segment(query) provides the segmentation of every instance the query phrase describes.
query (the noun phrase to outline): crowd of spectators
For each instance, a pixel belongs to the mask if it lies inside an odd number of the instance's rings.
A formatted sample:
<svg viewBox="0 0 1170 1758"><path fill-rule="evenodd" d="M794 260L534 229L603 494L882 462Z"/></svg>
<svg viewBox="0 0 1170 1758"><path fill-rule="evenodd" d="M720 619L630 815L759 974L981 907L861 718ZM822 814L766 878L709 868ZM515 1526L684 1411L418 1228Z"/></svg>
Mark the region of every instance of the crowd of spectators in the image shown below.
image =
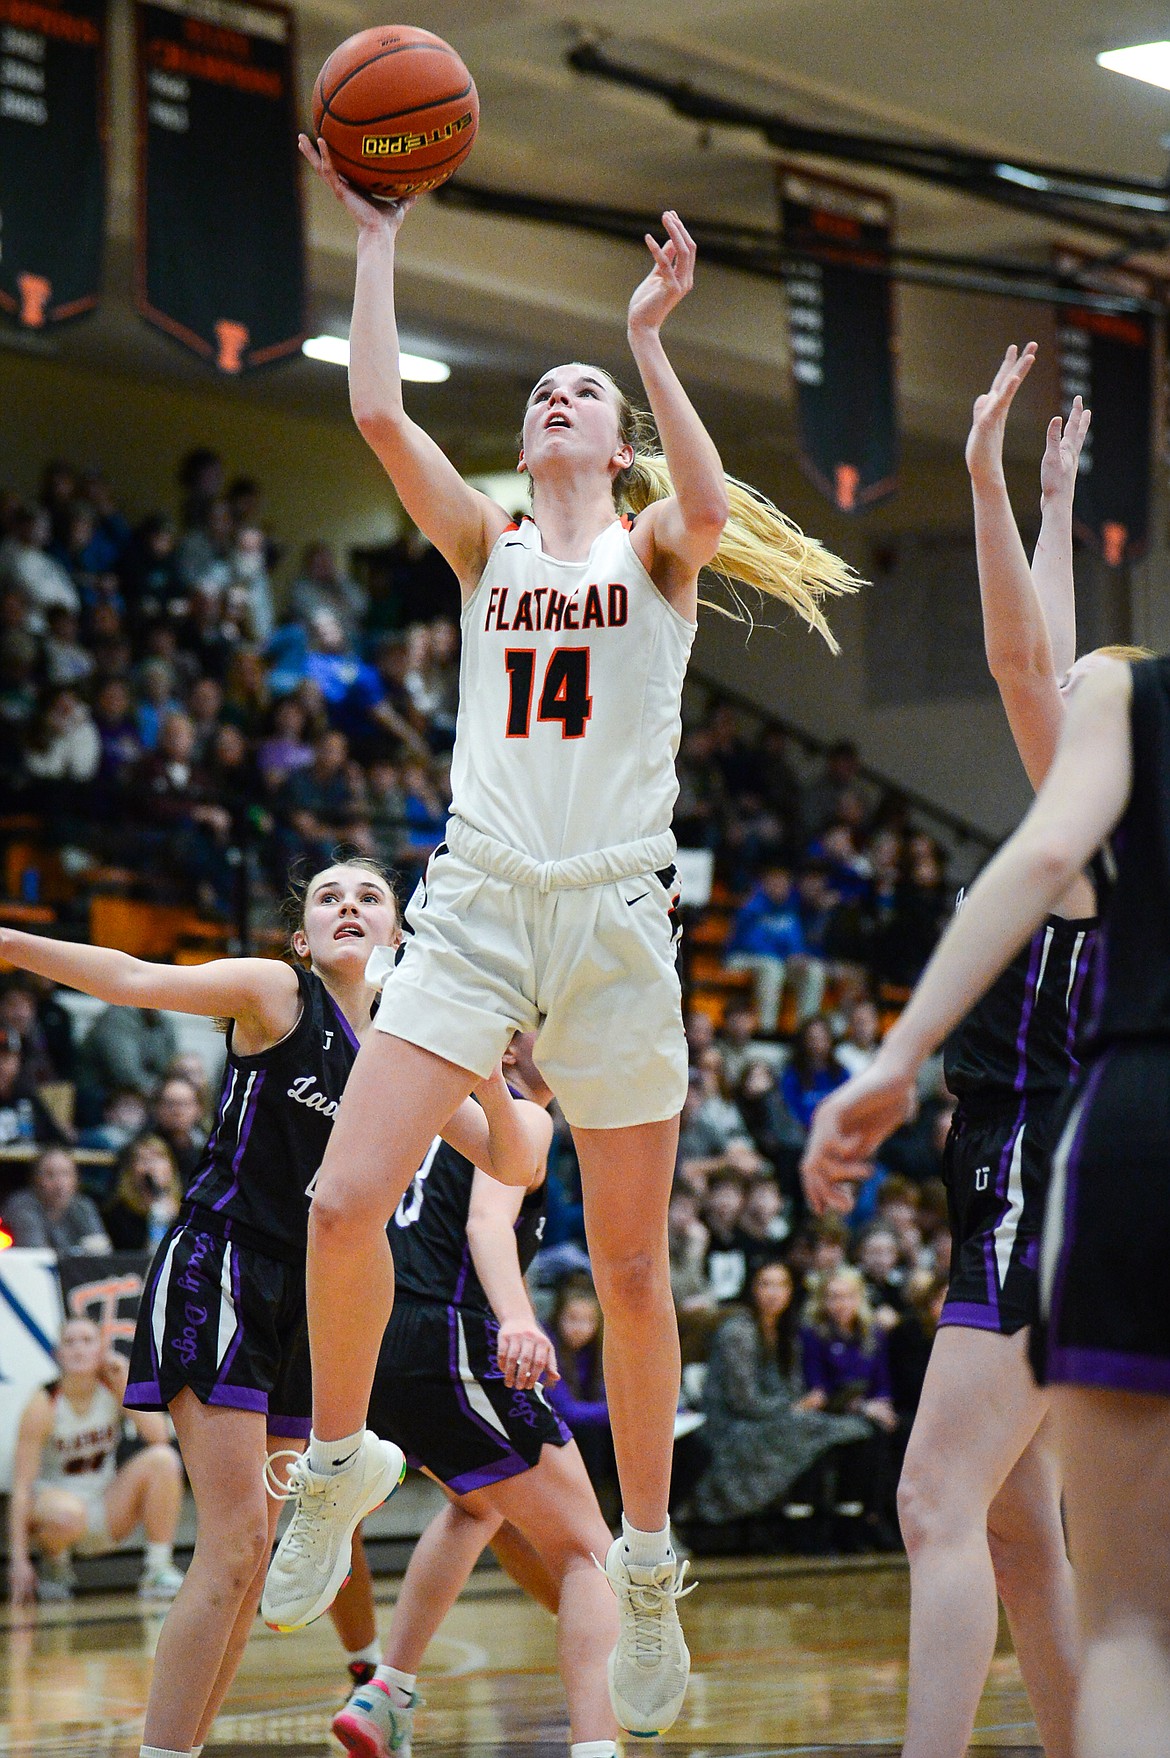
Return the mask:
<svg viewBox="0 0 1170 1758"><path fill-rule="evenodd" d="M692 1444L677 1447L674 1510L708 1541L856 1549L892 1544L892 1489L925 1369L950 1256L940 1156L952 1106L935 1065L924 1082L919 1117L888 1142L849 1222L810 1219L797 1170L815 1104L874 1056L884 1007L918 977L951 906L942 848L911 823L905 804L866 783L855 748L841 742L816 765L803 763L775 725L751 735L733 707L715 702L683 735L676 827L681 845L710 850L733 911L722 961L731 979L744 972L717 1029L711 1008L688 1014L691 1065L669 1221L672 1284L683 1338ZM0 787L6 804L53 820L67 871L121 866L146 893L232 920L243 867L262 900L283 895L292 863L327 861L338 843L385 860L408 888L444 831L458 686L458 623L425 610L449 576L431 550L403 541L399 601L425 611L399 629L324 543L310 544L283 592L257 483L227 480L218 455L200 450L182 462L180 518L154 513L132 526L102 475L52 463L33 502L0 492ZM167 1018L145 1009L109 1009L74 1043L68 1017L47 986L21 976L0 989L0 1144L36 1154L30 1181L2 1207L16 1242L75 1249L151 1249L174 1216L206 1135L212 1098L199 1059L181 1058ZM601 1312L591 1288L578 1174L569 1133L557 1120L546 1241L533 1274L562 1365L555 1398L602 1486L614 1473L601 1363ZM72 1086L72 1116L46 1101L54 1081Z"/></svg>

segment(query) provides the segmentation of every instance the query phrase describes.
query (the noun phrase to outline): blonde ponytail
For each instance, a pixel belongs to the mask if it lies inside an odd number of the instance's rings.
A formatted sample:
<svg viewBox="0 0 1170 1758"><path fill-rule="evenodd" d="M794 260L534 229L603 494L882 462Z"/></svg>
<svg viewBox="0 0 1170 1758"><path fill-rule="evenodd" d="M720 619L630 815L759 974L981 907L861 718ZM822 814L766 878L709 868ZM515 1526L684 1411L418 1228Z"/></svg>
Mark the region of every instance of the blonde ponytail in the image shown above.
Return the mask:
<svg viewBox="0 0 1170 1758"><path fill-rule="evenodd" d="M731 609L706 599L701 602L722 614L752 623L752 613L736 588L743 585L791 607L837 654L839 646L820 607L823 598L855 592L864 582L847 563L802 530L759 491L728 475L729 516L710 569L729 588L735 608ZM634 515L675 492L665 458L655 447L657 438L649 417L633 407L614 383L619 402L619 429L621 438L635 447L634 463L615 480L615 497L620 508Z"/></svg>

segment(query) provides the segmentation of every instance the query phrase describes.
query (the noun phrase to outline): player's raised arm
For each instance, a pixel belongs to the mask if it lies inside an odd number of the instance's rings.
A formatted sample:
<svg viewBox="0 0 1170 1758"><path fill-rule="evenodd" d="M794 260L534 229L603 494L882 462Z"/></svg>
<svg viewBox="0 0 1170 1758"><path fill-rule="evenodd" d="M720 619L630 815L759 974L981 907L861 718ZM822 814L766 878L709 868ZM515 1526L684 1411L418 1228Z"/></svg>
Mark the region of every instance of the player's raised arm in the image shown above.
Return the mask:
<svg viewBox="0 0 1170 1758"><path fill-rule="evenodd" d="M274 1043L295 1025L300 1006L297 980L292 968L278 960L254 958L217 959L197 966L173 966L145 961L115 949L61 941L12 929L0 929L0 956L17 967L113 1004L174 1010L203 1016L245 1020L257 1026L260 1036Z"/></svg>
<svg viewBox="0 0 1170 1758"><path fill-rule="evenodd" d="M1003 439L1007 419L1014 397L1036 358L1036 344L1029 343L1022 352L1010 346L988 392L976 399L966 453L974 500L976 546L987 661L1000 693L1018 751L1033 787L1039 787L1052 763L1064 717L1055 658L1045 608L1022 543L1011 506L1003 468ZM1059 593L1053 566L1060 552L1051 546L1041 560L1042 583L1055 611ZM1070 528L1067 597L1072 594ZM1067 613L1058 618L1063 637L1067 632Z"/></svg>
<svg viewBox="0 0 1170 1758"><path fill-rule="evenodd" d="M676 213L669 211L662 216L668 239L662 246L648 234L645 239L655 265L635 291L629 304L627 334L656 424L674 489L674 497L654 503L644 515L654 545L649 572L664 589L693 583L700 569L714 558L729 512L727 484L719 454L666 355L659 332L666 317L693 287L696 246Z"/></svg>
<svg viewBox="0 0 1170 1758"><path fill-rule="evenodd" d="M357 426L388 474L408 515L451 565L466 595L474 590L494 542L509 523L509 516L494 502L466 483L435 441L406 414L403 404L399 346L394 299L396 238L414 198L375 205L337 174L324 141L314 144L303 134L298 142L303 155L358 224L357 269L351 324L349 378L351 406Z"/></svg>

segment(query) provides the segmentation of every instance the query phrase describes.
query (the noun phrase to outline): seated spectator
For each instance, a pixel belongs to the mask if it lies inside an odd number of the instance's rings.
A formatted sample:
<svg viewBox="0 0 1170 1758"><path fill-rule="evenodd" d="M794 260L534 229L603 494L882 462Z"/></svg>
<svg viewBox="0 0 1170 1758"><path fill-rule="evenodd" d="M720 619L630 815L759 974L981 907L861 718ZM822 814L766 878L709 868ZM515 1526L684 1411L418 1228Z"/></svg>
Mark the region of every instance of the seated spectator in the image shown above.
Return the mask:
<svg viewBox="0 0 1170 1758"><path fill-rule="evenodd" d="M5 1205L4 1220L14 1245L22 1247L49 1247L61 1257L76 1253L103 1253L112 1249L93 1201L79 1191L78 1169L71 1153L64 1147L47 1147L34 1163L29 1185L15 1192Z"/></svg>
<svg viewBox="0 0 1170 1758"><path fill-rule="evenodd" d="M9 979L0 990L0 1040L5 1040L13 1033L18 1040L23 1078L31 1089L64 1077L55 1060L49 1038L39 1016L39 996L32 983L20 974Z"/></svg>
<svg viewBox="0 0 1170 1758"><path fill-rule="evenodd" d="M25 1406L17 1434L9 1512L9 1593L13 1606L72 1598L71 1553L93 1555L114 1549L140 1525L144 1526L146 1560L138 1591L142 1598L168 1602L176 1594L183 1578L173 1564L172 1547L182 1505L182 1470L177 1453L169 1444L167 1419L161 1412L126 1412L146 1446L119 1468L116 1461L124 1421L125 1361L115 1351L106 1352L100 1328L88 1317L71 1317L65 1322L56 1352L60 1376L50 1385L37 1390ZM31 1564L34 1549L42 1558L39 1576Z"/></svg>
<svg viewBox="0 0 1170 1758"><path fill-rule="evenodd" d="M364 620L368 606L368 595L363 587L340 569L334 549L328 543L318 542L306 546L302 559L302 572L292 585L289 596L289 611L292 618L308 627L320 611L328 612L340 622L351 638L355 638Z"/></svg>
<svg viewBox="0 0 1170 1758"><path fill-rule="evenodd" d="M740 1231L740 1222L745 1202L745 1182L736 1172L717 1172L710 1177L701 1208L701 1218L709 1233L705 1268L706 1280L716 1301L724 1304L738 1299L746 1286L748 1271L746 1244Z"/></svg>
<svg viewBox="0 0 1170 1758"><path fill-rule="evenodd" d="M115 1249L153 1252L178 1214L182 1195L175 1158L169 1144L158 1134L141 1135L126 1147L119 1157L113 1194L101 1212L106 1231Z"/></svg>
<svg viewBox="0 0 1170 1758"><path fill-rule="evenodd" d="M875 1221L864 1228L858 1238L855 1250L855 1261L864 1278L866 1296L874 1313L875 1322L884 1330L892 1330L905 1310L906 1267L902 1262L899 1239L893 1228L881 1221Z"/></svg>
<svg viewBox="0 0 1170 1758"><path fill-rule="evenodd" d="M75 613L81 609L80 595L69 573L48 551L51 533L49 516L43 509L26 504L19 507L9 521L7 534L0 543L0 583L17 587L28 599L38 617L43 617L51 605L61 605Z"/></svg>
<svg viewBox="0 0 1170 1758"><path fill-rule="evenodd" d="M173 1156L182 1188L186 1190L200 1161L207 1133L203 1127L199 1090L194 1082L181 1074L170 1074L163 1081L154 1100L151 1115L152 1131L161 1137Z"/></svg>
<svg viewBox="0 0 1170 1758"><path fill-rule="evenodd" d="M574 1435L594 1488L611 1500L616 1473L610 1422L603 1378L602 1312L590 1279L571 1275L559 1287L549 1327L556 1350L559 1379L548 1388L548 1402Z"/></svg>
<svg viewBox="0 0 1170 1758"><path fill-rule="evenodd" d="M66 1144L68 1137L37 1095L24 1063L19 1035L10 1029L0 1032L0 1146L23 1143Z"/></svg>
<svg viewBox="0 0 1170 1758"><path fill-rule="evenodd" d="M799 1164L805 1139L805 1131L791 1112L781 1091L775 1070L763 1060L747 1063L736 1091L737 1105L756 1151L775 1169L780 1188L794 1222L803 1215L805 1204L799 1173Z"/></svg>
<svg viewBox="0 0 1170 1758"><path fill-rule="evenodd" d="M749 1287L749 1311L728 1316L715 1335L704 1385L705 1437L711 1460L694 1491L693 1506L700 1520L715 1525L784 1507L793 1521L811 1516L820 1494L812 1479L816 1467L839 1446L868 1439L868 1424L856 1416L827 1413L803 1385L798 1337L799 1306L792 1275L785 1263L776 1259L757 1266Z"/></svg>
<svg viewBox="0 0 1170 1758"><path fill-rule="evenodd" d="M42 644L42 661L48 686L69 688L84 685L94 672L95 662L92 654L79 640L80 627L77 614L63 605L54 605L46 612L46 635Z"/></svg>
<svg viewBox="0 0 1170 1758"><path fill-rule="evenodd" d="M835 1048L836 1059L851 1077L861 1073L874 1059L880 1046L880 1021L877 1009L873 1001L866 997L855 1001L849 1011L847 1028L844 1037L840 1039Z"/></svg>
<svg viewBox="0 0 1170 1758"><path fill-rule="evenodd" d="M848 1078L845 1070L836 1059L829 1025L822 1016L814 1016L799 1027L794 1042L791 1056L780 1077L780 1090L789 1110L800 1126L807 1132L817 1105Z"/></svg>
<svg viewBox="0 0 1170 1758"><path fill-rule="evenodd" d="M101 741L88 707L74 688L58 686L46 690L25 734L24 769L31 781L40 785L53 784L51 798L61 803L63 789L77 789L92 781L97 774L101 757Z"/></svg>
<svg viewBox="0 0 1170 1758"><path fill-rule="evenodd" d="M869 1538L887 1549L890 1539L885 1513L893 1495L888 1437L898 1425L891 1394L887 1335L876 1323L859 1270L844 1265L818 1283L810 1302L801 1336L803 1370L810 1398L818 1408L865 1418L870 1427L870 1445L856 1449L839 1473L836 1488L837 1539L842 1549L859 1549Z"/></svg>
<svg viewBox="0 0 1170 1758"><path fill-rule="evenodd" d="M77 1076L79 1112L87 1112L82 1121L96 1122L101 1114L104 1095L111 1089L129 1090L150 1099L177 1053L178 1044L174 1026L166 1015L155 1009L109 1006L98 1015L79 1046Z"/></svg>
<svg viewBox="0 0 1170 1758"><path fill-rule="evenodd" d="M794 898L791 873L785 868L774 864L763 873L759 884L736 914L725 958L730 971L750 971L754 977L756 1005L762 1031L775 1034L786 982L791 979L800 985L806 968L804 936L798 907Z"/></svg>
<svg viewBox="0 0 1170 1758"><path fill-rule="evenodd" d="M706 1262L709 1234L700 1217L698 1199L693 1190L677 1183L672 1191L668 1212L668 1241L672 1294L677 1312L708 1311L715 1303L706 1277Z"/></svg>

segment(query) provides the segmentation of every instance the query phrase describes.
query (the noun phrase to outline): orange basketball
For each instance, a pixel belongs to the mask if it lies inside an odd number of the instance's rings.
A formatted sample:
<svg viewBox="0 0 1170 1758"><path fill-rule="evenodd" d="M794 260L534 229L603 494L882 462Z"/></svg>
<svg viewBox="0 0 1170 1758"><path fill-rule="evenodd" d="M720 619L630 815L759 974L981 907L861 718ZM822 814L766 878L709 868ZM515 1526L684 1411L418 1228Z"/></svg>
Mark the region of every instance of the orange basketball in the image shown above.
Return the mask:
<svg viewBox="0 0 1170 1758"><path fill-rule="evenodd" d="M347 39L330 55L318 75L313 92L313 133L326 141L338 172L365 193L385 199L433 189L445 182L465 160L476 138L479 109L476 88L465 63L443 39L420 28L391 25L363 30Z"/></svg>

